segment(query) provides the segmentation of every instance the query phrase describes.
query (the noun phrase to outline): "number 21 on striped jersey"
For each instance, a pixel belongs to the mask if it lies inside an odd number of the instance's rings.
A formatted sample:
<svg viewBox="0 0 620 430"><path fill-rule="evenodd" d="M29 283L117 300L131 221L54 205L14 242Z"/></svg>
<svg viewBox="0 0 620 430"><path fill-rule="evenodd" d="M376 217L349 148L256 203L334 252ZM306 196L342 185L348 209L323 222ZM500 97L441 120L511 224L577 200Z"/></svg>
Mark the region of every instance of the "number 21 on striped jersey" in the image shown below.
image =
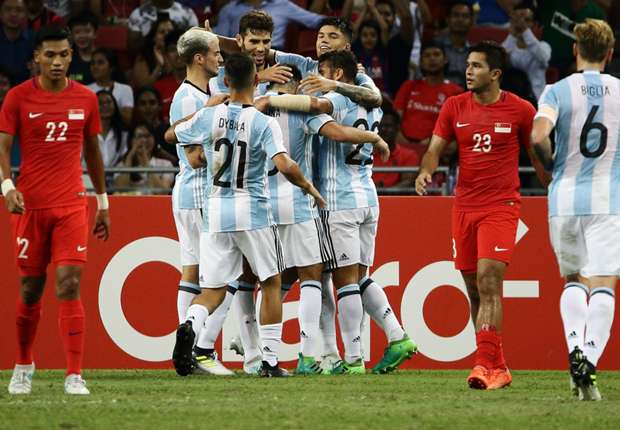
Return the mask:
<svg viewBox="0 0 620 430"><path fill-rule="evenodd" d="M490 152L492 147L491 140L491 134L484 134L474 133L473 138L475 144L472 150L475 152L482 152L486 153Z"/></svg>

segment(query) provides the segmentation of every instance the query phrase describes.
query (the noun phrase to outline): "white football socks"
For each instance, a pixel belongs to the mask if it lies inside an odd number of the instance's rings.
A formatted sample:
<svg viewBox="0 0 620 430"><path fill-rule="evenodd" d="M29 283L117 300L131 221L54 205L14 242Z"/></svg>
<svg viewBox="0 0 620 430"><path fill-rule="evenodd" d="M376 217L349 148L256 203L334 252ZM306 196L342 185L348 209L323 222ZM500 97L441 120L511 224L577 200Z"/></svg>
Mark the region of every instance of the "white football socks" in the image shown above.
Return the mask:
<svg viewBox="0 0 620 430"><path fill-rule="evenodd" d="M591 363L596 366L602 354L609 339L611 327L613 322L615 307L615 295L613 289L601 287L591 290L585 331L584 354Z"/></svg>
<svg viewBox="0 0 620 430"><path fill-rule="evenodd" d="M262 348L262 354L263 360L267 362L271 366L276 366L278 363L278 353L281 341L283 323L277 323L275 324L269 324L261 325L259 329Z"/></svg>
<svg viewBox="0 0 620 430"><path fill-rule="evenodd" d="M364 277L359 281L362 301L364 309L372 318L384 331L389 342L397 341L403 339L405 333L389 303L386 294L380 286L369 277Z"/></svg>
<svg viewBox="0 0 620 430"><path fill-rule="evenodd" d="M188 308L187 315L185 321L191 321L193 330L195 335L195 340L198 339L199 334L204 326L205 321L209 315L208 309L204 306L199 304L193 304Z"/></svg>
<svg viewBox="0 0 620 430"><path fill-rule="evenodd" d="M319 281L308 280L301 283L300 288L299 318L300 332L300 352L305 357L316 357L317 353L316 341L319 333L319 325L321 310L321 285Z"/></svg>
<svg viewBox="0 0 620 430"><path fill-rule="evenodd" d="M201 293L201 289L197 284L186 281L180 281L179 284L177 296L177 308L179 324L183 323L186 318L187 311L191 303L195 296Z"/></svg>
<svg viewBox="0 0 620 430"><path fill-rule="evenodd" d="M583 284L576 282L568 282L565 286L560 299L560 311L563 323L565 336L569 354L573 351L576 346L583 350L585 328L588 311L588 288Z"/></svg>
<svg viewBox="0 0 620 430"><path fill-rule="evenodd" d="M221 331L232 302L236 291L236 287L229 286L227 292L223 301L213 313L206 319L204 328L200 333L197 343L197 347L205 349L213 349L216 341Z"/></svg>
<svg viewBox="0 0 620 430"><path fill-rule="evenodd" d="M244 282L239 282L239 286L236 294L237 300L235 300L239 317L239 334L244 350L244 362L249 362L261 355L257 320L255 312L254 293L255 285Z"/></svg>
<svg viewBox="0 0 620 430"><path fill-rule="evenodd" d="M331 274L327 272L324 272L321 281L322 287L321 291L322 299L320 317L320 322L319 326L323 342L323 346L321 354L323 356L333 356L340 357L337 344L336 335L335 316L336 318L336 306L331 279Z"/></svg>
<svg viewBox="0 0 620 430"><path fill-rule="evenodd" d="M361 358L361 335L360 331L363 315L363 308L358 284L350 284L342 287L337 290L338 304L338 319L345 351L345 361L351 363Z"/></svg>

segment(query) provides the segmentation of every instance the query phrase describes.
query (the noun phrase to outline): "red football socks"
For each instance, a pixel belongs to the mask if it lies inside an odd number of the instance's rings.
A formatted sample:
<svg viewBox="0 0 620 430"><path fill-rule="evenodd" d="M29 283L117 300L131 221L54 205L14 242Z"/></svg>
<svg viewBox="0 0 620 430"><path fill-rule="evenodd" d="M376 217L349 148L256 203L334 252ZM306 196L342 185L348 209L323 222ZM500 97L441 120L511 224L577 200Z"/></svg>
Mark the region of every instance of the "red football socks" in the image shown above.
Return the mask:
<svg viewBox="0 0 620 430"><path fill-rule="evenodd" d="M475 360L475 365L481 365L488 369L492 369L498 367L497 364L501 360L503 363L503 354L501 351L501 341L494 326L488 326L482 328L476 335L476 340L477 348Z"/></svg>
<svg viewBox="0 0 620 430"><path fill-rule="evenodd" d="M84 310L81 300L77 300L61 301L59 308L59 328L65 351L67 366L67 370L66 374L81 374L82 359L84 346L84 339L85 323Z"/></svg>
<svg viewBox="0 0 620 430"><path fill-rule="evenodd" d="M16 323L18 347L16 360L16 364L25 365L33 363L33 358L32 349L37 329L41 314L41 301L31 305L25 304L20 298L17 303L16 318Z"/></svg>

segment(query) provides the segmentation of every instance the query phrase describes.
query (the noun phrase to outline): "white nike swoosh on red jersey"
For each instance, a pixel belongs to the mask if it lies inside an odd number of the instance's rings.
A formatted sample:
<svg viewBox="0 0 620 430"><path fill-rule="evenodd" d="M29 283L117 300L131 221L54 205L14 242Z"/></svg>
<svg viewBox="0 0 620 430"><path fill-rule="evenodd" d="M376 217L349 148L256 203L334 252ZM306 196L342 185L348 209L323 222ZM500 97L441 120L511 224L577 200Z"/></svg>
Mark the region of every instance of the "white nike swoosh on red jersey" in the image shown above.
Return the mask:
<svg viewBox="0 0 620 430"><path fill-rule="evenodd" d="M29 114L29 118L32 119L36 118L44 114L42 113L34 113L30 112Z"/></svg>

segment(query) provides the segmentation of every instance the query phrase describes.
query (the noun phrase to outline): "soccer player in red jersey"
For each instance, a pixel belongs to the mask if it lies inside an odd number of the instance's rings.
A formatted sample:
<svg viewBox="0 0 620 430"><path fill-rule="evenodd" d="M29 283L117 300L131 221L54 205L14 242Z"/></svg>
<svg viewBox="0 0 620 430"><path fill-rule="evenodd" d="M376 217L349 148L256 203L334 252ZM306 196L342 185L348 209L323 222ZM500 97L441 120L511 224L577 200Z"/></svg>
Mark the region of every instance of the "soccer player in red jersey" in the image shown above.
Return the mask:
<svg viewBox="0 0 620 430"><path fill-rule="evenodd" d="M480 389L496 389L509 385L512 379L504 359L501 340L502 318L501 293L504 273L513 253L520 209L518 163L520 146L525 146L538 173L542 175L542 167L533 156L530 146L530 136L535 110L531 104L515 95L500 89L500 81L507 64L506 51L497 43L484 41L470 49L467 61L466 82L469 91L449 98L441 109L428 150L423 158L419 175L416 181L416 191L423 195L438 164L441 151L454 139L458 145L460 168L452 217L453 251L456 267L463 274L471 304L471 313L476 329L476 345L475 365L468 379L470 387Z"/></svg>
<svg viewBox="0 0 620 430"><path fill-rule="evenodd" d="M41 70L40 75L17 86L8 92L0 113L0 172L2 176L2 192L9 212L16 246L17 265L21 276L21 286L16 315L18 348L15 369L8 389L10 394L30 394L34 368L32 347L41 313L41 301L46 279L46 268L51 261L56 267L56 295L60 302L58 321L67 363L67 370L64 387L67 394L89 394L81 375L85 323L79 288L82 267L86 259L88 236L87 207L80 160L82 151L97 195L98 208L93 233L100 239L107 240L110 226L103 168L97 136L101 129L96 95L86 87L66 78L72 54L66 31L56 27L45 27L38 32L34 57ZM15 135L19 138L22 160L17 190L11 180L9 157L10 149Z"/></svg>

